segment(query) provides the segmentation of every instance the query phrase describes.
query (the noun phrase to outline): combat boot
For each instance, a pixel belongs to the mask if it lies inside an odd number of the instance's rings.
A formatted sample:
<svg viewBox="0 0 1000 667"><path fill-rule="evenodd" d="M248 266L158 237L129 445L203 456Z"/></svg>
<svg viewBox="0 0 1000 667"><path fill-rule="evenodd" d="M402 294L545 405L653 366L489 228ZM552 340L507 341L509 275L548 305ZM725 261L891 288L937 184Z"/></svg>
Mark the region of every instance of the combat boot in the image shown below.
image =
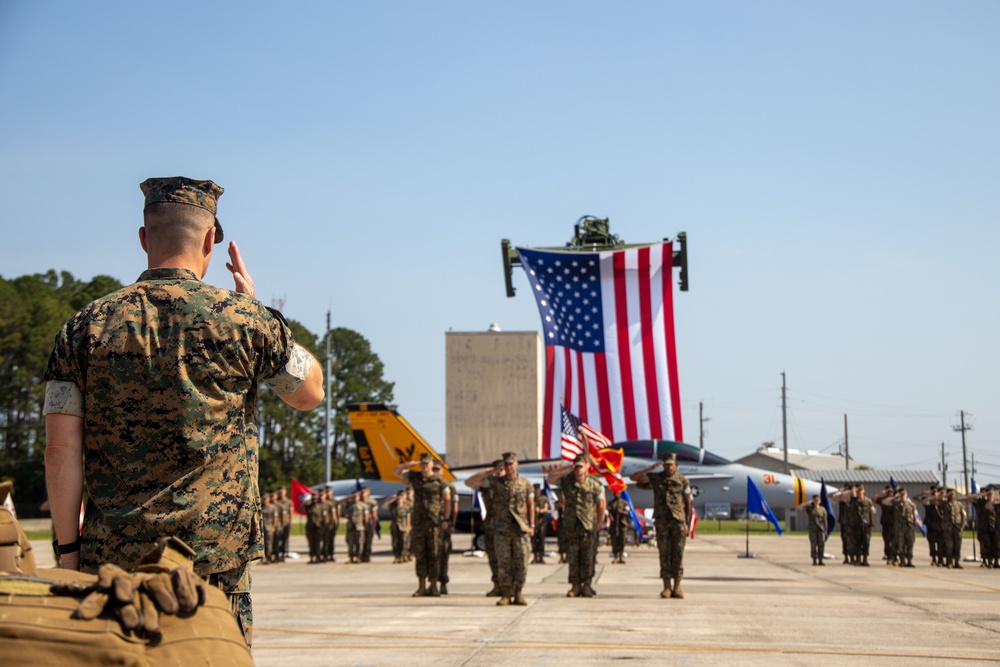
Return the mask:
<svg viewBox="0 0 1000 667"><path fill-rule="evenodd" d="M514 594L511 599L511 604L522 606L526 606L527 602L522 595L521 589L516 589Z"/></svg>
<svg viewBox="0 0 1000 667"><path fill-rule="evenodd" d="M511 601L509 597L503 596L496 602L497 606L507 606L511 604Z"/></svg>
<svg viewBox="0 0 1000 667"><path fill-rule="evenodd" d="M660 594L660 598L669 598L671 595L672 586L671 585L671 580L667 578L663 579L664 587Z"/></svg>
<svg viewBox="0 0 1000 667"><path fill-rule="evenodd" d="M582 597L590 598L595 596L596 592L591 586L590 582L584 582L581 587L581 593Z"/></svg>
<svg viewBox="0 0 1000 667"><path fill-rule="evenodd" d="M497 583L494 583L493 587L490 591L486 593L486 597L497 597L501 596L501 592L499 587Z"/></svg>
<svg viewBox="0 0 1000 667"><path fill-rule="evenodd" d="M438 581L435 579L430 579L430 584L426 591L426 595L432 597L440 597L441 593L438 587Z"/></svg>
<svg viewBox="0 0 1000 667"><path fill-rule="evenodd" d="M426 595L427 590L426 587L426 577L418 577L419 584L418 589L413 593L413 597L418 597Z"/></svg>
<svg viewBox="0 0 1000 667"><path fill-rule="evenodd" d="M821 566L825 566L825 563L823 558L822 557L817 559L817 565Z"/></svg>
<svg viewBox="0 0 1000 667"><path fill-rule="evenodd" d="M571 588L567 593L567 597L573 598L581 596L582 592L582 588L580 584L573 584Z"/></svg>
<svg viewBox="0 0 1000 667"><path fill-rule="evenodd" d="M955 569L964 569L959 560L955 559L953 567Z"/></svg>
<svg viewBox="0 0 1000 667"><path fill-rule="evenodd" d="M440 594L442 595L446 595L448 594L447 583L443 582L442 581L439 588L440 590Z"/></svg>
<svg viewBox="0 0 1000 667"><path fill-rule="evenodd" d="M867 556L863 556L860 565L864 567L869 567Z"/></svg>
<svg viewBox="0 0 1000 667"><path fill-rule="evenodd" d="M681 577L679 576L674 579L674 585L671 591L671 597L676 598L683 599L684 595L681 586Z"/></svg>

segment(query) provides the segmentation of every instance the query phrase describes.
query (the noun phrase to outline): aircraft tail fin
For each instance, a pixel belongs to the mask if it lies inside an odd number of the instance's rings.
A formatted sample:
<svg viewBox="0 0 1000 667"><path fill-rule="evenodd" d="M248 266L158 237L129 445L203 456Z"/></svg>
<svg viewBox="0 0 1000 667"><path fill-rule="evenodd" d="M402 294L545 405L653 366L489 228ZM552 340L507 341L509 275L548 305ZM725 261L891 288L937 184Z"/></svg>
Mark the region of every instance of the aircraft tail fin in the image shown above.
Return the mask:
<svg viewBox="0 0 1000 667"><path fill-rule="evenodd" d="M388 482L401 482L400 478L393 474L394 468L400 463L417 460L422 454L427 453L442 462L442 476L452 482L456 478L442 458L395 409L375 403L348 404L348 416L356 445L362 474L365 479L378 479Z"/></svg>

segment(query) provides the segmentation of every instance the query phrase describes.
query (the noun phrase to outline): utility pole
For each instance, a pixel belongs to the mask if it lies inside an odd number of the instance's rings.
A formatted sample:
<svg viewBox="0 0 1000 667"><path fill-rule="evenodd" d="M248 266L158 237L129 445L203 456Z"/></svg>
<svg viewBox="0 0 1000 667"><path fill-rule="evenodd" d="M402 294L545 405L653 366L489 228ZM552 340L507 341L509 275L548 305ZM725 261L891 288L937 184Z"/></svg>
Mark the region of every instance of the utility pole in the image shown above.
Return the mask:
<svg viewBox="0 0 1000 667"><path fill-rule="evenodd" d="M711 421L711 418L705 418L703 415L703 402L699 402L699 414L700 436L699 442L700 444L700 449L704 450L705 447L704 442L705 433L704 426L705 423Z"/></svg>
<svg viewBox="0 0 1000 667"><path fill-rule="evenodd" d="M844 415L844 440L845 460L846 470L850 470L849 444L848 441L848 417L846 413Z"/></svg>
<svg viewBox="0 0 1000 667"><path fill-rule="evenodd" d="M960 426L954 426L952 430L961 432L963 457L963 473L964 477L965 493L969 494L969 477L967 463L968 462L967 455L965 431L972 430L971 425L967 426L965 423L965 414L963 409L960 413Z"/></svg>
<svg viewBox="0 0 1000 667"><path fill-rule="evenodd" d="M943 441L941 444L941 462L939 466L942 474L942 486L947 488L947 465L945 457L945 444Z"/></svg>
<svg viewBox="0 0 1000 667"><path fill-rule="evenodd" d="M784 460L784 474L789 475L790 471L788 460L787 420L786 405L786 376L785 372L782 372L782 420Z"/></svg>
<svg viewBox="0 0 1000 667"><path fill-rule="evenodd" d="M326 381L324 430L325 438L325 480L328 484L331 480L331 427L330 423L331 417L331 362L330 339L331 311L328 309L326 324L326 354L325 375Z"/></svg>

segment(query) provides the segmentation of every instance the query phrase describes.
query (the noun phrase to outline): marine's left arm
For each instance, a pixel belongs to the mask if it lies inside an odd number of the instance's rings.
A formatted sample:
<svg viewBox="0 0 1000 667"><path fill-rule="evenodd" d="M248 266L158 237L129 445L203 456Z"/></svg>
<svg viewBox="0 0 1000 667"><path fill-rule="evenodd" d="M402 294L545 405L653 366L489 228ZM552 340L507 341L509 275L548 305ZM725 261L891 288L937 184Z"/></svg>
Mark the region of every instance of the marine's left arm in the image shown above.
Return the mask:
<svg viewBox="0 0 1000 667"><path fill-rule="evenodd" d="M84 482L83 457L83 416L61 413L50 413L45 415L46 445L44 457L46 484L51 515L57 544L63 546L76 544L75 550L60 556L59 566L66 569L79 569L79 526Z"/></svg>

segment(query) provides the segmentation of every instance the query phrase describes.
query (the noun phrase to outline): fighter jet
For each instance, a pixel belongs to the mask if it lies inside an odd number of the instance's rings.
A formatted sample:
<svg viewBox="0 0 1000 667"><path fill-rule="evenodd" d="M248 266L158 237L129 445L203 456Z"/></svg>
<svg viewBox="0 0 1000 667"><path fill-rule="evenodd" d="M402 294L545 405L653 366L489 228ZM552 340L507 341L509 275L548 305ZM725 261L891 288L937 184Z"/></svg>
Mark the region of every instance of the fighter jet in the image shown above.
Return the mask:
<svg viewBox="0 0 1000 667"><path fill-rule="evenodd" d="M657 462L663 453L676 453L678 461L678 471L690 480L695 495L693 503L700 518L713 517L726 518L734 507L745 506L747 501L747 478L752 479L772 509L792 509L820 491L820 483L738 464L686 443L654 440L618 442L612 447L623 451L621 473L626 482L630 475ZM446 479L456 482L456 488L462 498L461 511L469 511L473 492L462 482L476 472L490 466L490 461L476 466L450 467L441 457L396 410L381 404L353 404L348 406L348 414L362 469L362 476L376 497L388 495L402 488L402 480L392 474L398 463L417 460L422 453L429 453L443 463L442 472ZM520 461L519 474L530 482L541 484L550 468L561 463L560 459L537 459ZM629 493L637 509L653 508L652 493L630 484ZM336 495L353 490L354 480L331 482Z"/></svg>

